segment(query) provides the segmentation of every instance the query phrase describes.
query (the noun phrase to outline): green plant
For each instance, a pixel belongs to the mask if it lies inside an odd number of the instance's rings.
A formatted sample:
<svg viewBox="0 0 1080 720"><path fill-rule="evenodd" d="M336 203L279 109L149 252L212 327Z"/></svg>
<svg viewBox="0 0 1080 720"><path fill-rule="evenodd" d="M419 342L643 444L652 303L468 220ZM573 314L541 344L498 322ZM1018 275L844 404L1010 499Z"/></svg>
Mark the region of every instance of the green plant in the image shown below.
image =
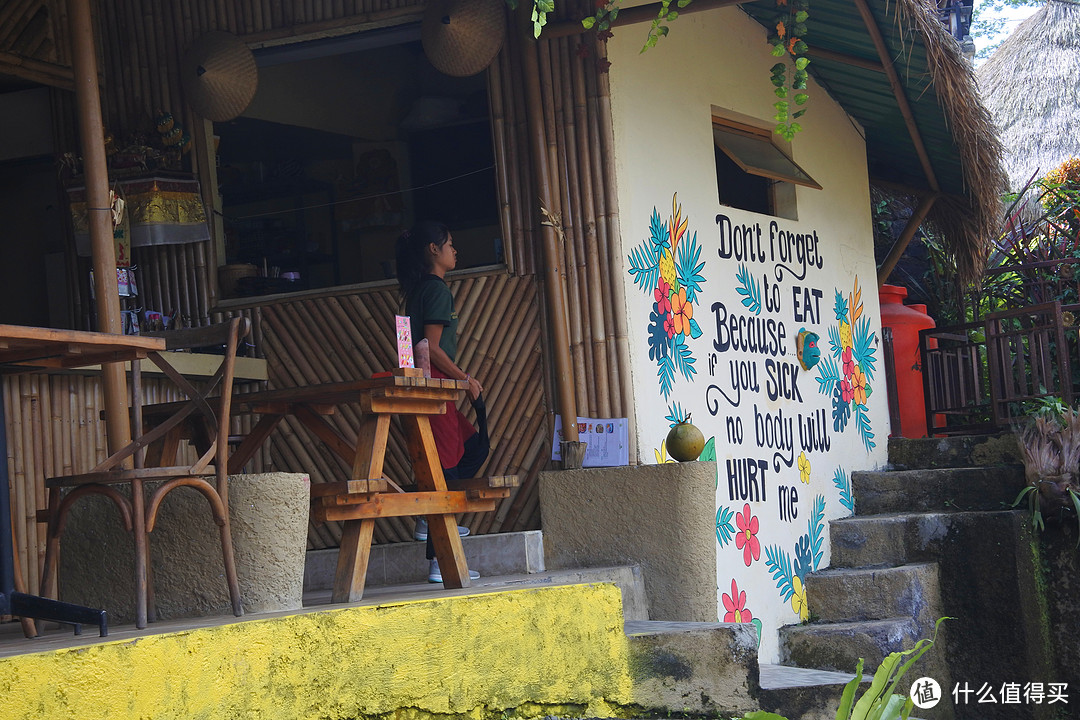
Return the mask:
<svg viewBox="0 0 1080 720"><path fill-rule="evenodd" d="M1053 512L1076 512L1080 524L1080 485L1077 478L1080 473L1080 412L1068 406L1058 398L1045 398L1029 403L1033 410L1031 417L1014 428L1019 442L1025 467L1026 484L1012 504L1014 508L1026 499L1031 513L1034 527L1040 531L1045 529L1044 516Z"/></svg>
<svg viewBox="0 0 1080 720"><path fill-rule="evenodd" d="M870 686L856 702L855 695L862 680L863 658L858 659L854 678L845 686L835 720L907 720L914 705L912 699L896 691L901 680L907 672L935 643L941 625L948 617L937 619L932 637L922 639L908 651L891 653L882 662L875 673ZM788 720L783 715L762 711L756 711L745 715L743 720Z"/></svg>

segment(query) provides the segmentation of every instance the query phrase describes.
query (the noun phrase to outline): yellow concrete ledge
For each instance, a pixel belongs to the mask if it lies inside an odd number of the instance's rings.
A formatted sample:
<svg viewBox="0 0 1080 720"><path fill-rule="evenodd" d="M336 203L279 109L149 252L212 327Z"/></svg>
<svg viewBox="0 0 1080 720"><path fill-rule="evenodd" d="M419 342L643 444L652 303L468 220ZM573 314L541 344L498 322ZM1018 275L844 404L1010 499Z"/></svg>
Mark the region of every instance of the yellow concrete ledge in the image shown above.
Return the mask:
<svg viewBox="0 0 1080 720"><path fill-rule="evenodd" d="M619 589L611 585L559 586L343 608L285 616L0 659L0 718L98 719L179 718L202 720L249 718L293 720L391 717L408 720L447 716L479 720L514 715L523 717L549 714L559 706L584 716L611 716L633 701L628 644L624 631Z"/></svg>

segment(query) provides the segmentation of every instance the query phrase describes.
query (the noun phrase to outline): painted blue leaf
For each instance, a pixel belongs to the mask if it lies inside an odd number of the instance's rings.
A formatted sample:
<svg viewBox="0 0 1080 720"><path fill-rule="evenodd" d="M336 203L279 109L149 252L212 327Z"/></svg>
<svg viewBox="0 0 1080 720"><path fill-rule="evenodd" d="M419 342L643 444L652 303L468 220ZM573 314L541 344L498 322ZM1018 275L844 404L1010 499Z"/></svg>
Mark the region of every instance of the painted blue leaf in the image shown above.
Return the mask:
<svg viewBox="0 0 1080 720"><path fill-rule="evenodd" d="M633 276L635 284L639 286L647 293L651 293L656 286L660 273L659 263L660 255L649 241L643 241L642 245L633 249L628 257L630 264L629 273Z"/></svg>
<svg viewBox="0 0 1080 720"><path fill-rule="evenodd" d="M762 299L760 285L756 278L753 277L744 262L740 266L736 278L739 284L736 288L736 292L744 297L740 302L757 316L761 313L762 305Z"/></svg>
<svg viewBox="0 0 1080 720"><path fill-rule="evenodd" d="M661 253L661 249L670 248L670 241L669 230L667 224L663 222L659 213L654 206L650 222L650 240L655 252L658 257Z"/></svg>
<svg viewBox="0 0 1080 720"><path fill-rule="evenodd" d="M702 331L700 327L695 319L691 318L690 321L690 332L691 338L696 339L702 335Z"/></svg>
<svg viewBox="0 0 1080 720"><path fill-rule="evenodd" d="M718 509L716 517L716 534L718 542L721 548L725 547L733 538L735 531L731 521L734 516L734 512L726 507L722 507Z"/></svg>
<svg viewBox="0 0 1080 720"><path fill-rule="evenodd" d="M672 347L671 357L674 361L674 365L687 380L692 380L697 371L694 365L696 360L693 356L691 349L686 345L685 336L676 334Z"/></svg>
<svg viewBox="0 0 1080 720"><path fill-rule="evenodd" d="M666 400L672 389L674 380L675 367L670 352L658 362L658 370L657 374L659 379L660 387L661 392Z"/></svg>
<svg viewBox="0 0 1080 720"><path fill-rule="evenodd" d="M861 438L867 451L869 452L877 445L873 440L875 433L871 430L871 425L866 406L862 405L855 405L855 412L856 424Z"/></svg>
<svg viewBox="0 0 1080 720"><path fill-rule="evenodd" d="M839 382L835 386L832 398L832 415L834 431L841 432L845 429L850 418L851 412L850 403L844 401Z"/></svg>
<svg viewBox="0 0 1080 720"><path fill-rule="evenodd" d="M854 502L852 494L851 484L847 474L842 468L837 468L833 478L833 482L840 492L839 499L841 505L847 509L849 513L854 514Z"/></svg>
<svg viewBox="0 0 1080 720"><path fill-rule="evenodd" d="M805 576L814 570L810 545L810 538L808 534L803 534L796 542L794 548L794 558L795 556L794 571L795 575L805 582Z"/></svg>
<svg viewBox="0 0 1080 720"><path fill-rule="evenodd" d="M876 361L875 353L876 349L874 345L875 339L875 333L871 332L869 318L864 316L857 322L853 338L853 357L867 377L872 380Z"/></svg>
<svg viewBox="0 0 1080 720"><path fill-rule="evenodd" d="M769 546L765 548L766 560L766 565L769 570L784 601L788 601L794 593L792 564L789 556L777 546Z"/></svg>
<svg viewBox="0 0 1080 720"><path fill-rule="evenodd" d="M846 321L848 311L846 303L843 296L839 290L835 290L834 311L835 317L838 322Z"/></svg>
<svg viewBox="0 0 1080 720"><path fill-rule="evenodd" d="M818 384L818 390L820 394L826 395L830 395L836 387L836 383L840 380L839 368L835 360L830 356L821 356L818 366L818 376L815 378Z"/></svg>
<svg viewBox="0 0 1080 720"><path fill-rule="evenodd" d="M817 570L823 557L823 548L825 501L824 496L819 494L815 498L811 517L808 522L808 532L810 548L813 560L812 569Z"/></svg>
<svg viewBox="0 0 1080 720"><path fill-rule="evenodd" d="M840 359L843 353L843 348L838 326L829 326L829 333L830 351L833 357Z"/></svg>
<svg viewBox="0 0 1080 720"><path fill-rule="evenodd" d="M665 419L670 423L669 427L673 427L679 423L685 422L689 413L682 408L681 403L677 402L668 406L668 414Z"/></svg>
<svg viewBox="0 0 1080 720"><path fill-rule="evenodd" d="M676 267L677 275L680 285L686 288L688 302L694 303L701 290L701 285L706 279L700 274L706 264L700 261L701 248L697 243L695 230L689 242L684 239L680 244L676 253Z"/></svg>

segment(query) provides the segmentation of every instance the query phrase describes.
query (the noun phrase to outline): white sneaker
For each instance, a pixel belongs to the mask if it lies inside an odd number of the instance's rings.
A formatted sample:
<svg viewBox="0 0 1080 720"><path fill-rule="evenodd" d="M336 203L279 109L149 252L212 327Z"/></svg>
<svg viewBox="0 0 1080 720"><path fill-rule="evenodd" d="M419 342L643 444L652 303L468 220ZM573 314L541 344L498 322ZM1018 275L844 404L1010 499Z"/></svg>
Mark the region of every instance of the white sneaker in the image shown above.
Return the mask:
<svg viewBox="0 0 1080 720"><path fill-rule="evenodd" d="M443 579L437 558L433 558L430 560L428 580L431 583L442 583ZM480 578L480 574L476 571L468 570L469 574L470 580L477 580Z"/></svg>
<svg viewBox="0 0 1080 720"><path fill-rule="evenodd" d="M413 534L415 539L419 541L426 541L428 538L428 523L425 517L418 517L416 520ZM457 526L459 537L464 537L470 535L470 529L463 526Z"/></svg>

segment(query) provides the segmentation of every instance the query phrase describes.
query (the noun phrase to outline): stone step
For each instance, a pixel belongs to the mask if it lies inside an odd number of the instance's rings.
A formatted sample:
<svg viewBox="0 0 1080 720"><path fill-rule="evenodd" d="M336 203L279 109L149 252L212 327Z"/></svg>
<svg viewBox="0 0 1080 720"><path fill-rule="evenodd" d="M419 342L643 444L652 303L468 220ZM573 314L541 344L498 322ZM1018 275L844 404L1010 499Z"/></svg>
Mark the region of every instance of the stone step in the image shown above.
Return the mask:
<svg viewBox="0 0 1080 720"><path fill-rule="evenodd" d="M940 614L940 587L937 563L922 563L884 568L830 569L809 574L805 583L810 613L816 620L827 623L848 622L897 617L913 617L922 628L931 627Z"/></svg>
<svg viewBox="0 0 1080 720"><path fill-rule="evenodd" d="M852 568L878 566L896 566L935 559L942 550L954 513L898 513L892 514L849 517L830 521L831 554L830 568Z"/></svg>
<svg viewBox="0 0 1080 720"><path fill-rule="evenodd" d="M833 672L778 665L761 664L759 668L760 693L758 698L762 710L777 713L785 717L800 720L834 720L840 703L845 685L854 677L852 672ZM865 673L857 697L869 686L872 676Z"/></svg>
<svg viewBox="0 0 1080 720"><path fill-rule="evenodd" d="M1024 484L1023 466L1008 465L991 467L927 469L896 471L858 471L851 474L856 513L860 515L913 512L949 512L973 510L999 510L1012 502Z"/></svg>
<svg viewBox="0 0 1080 720"><path fill-rule="evenodd" d="M889 465L895 469L921 469L957 467L989 466L1003 464L1021 464L1022 458L1015 437L1011 432L993 435L957 436L942 438L926 438L920 439L890 438L888 446Z"/></svg>
<svg viewBox="0 0 1080 720"><path fill-rule="evenodd" d="M889 653L912 647L924 634L915 620L908 616L855 622L825 623L785 626L780 629L780 657L782 664L841 672L853 672L860 657L864 659L864 667L872 673Z"/></svg>
<svg viewBox="0 0 1080 720"><path fill-rule="evenodd" d="M740 716L757 708L756 696L759 688L756 629L750 624L658 621L627 621L624 626L630 645L635 704L660 716L683 715L721 717Z"/></svg>

